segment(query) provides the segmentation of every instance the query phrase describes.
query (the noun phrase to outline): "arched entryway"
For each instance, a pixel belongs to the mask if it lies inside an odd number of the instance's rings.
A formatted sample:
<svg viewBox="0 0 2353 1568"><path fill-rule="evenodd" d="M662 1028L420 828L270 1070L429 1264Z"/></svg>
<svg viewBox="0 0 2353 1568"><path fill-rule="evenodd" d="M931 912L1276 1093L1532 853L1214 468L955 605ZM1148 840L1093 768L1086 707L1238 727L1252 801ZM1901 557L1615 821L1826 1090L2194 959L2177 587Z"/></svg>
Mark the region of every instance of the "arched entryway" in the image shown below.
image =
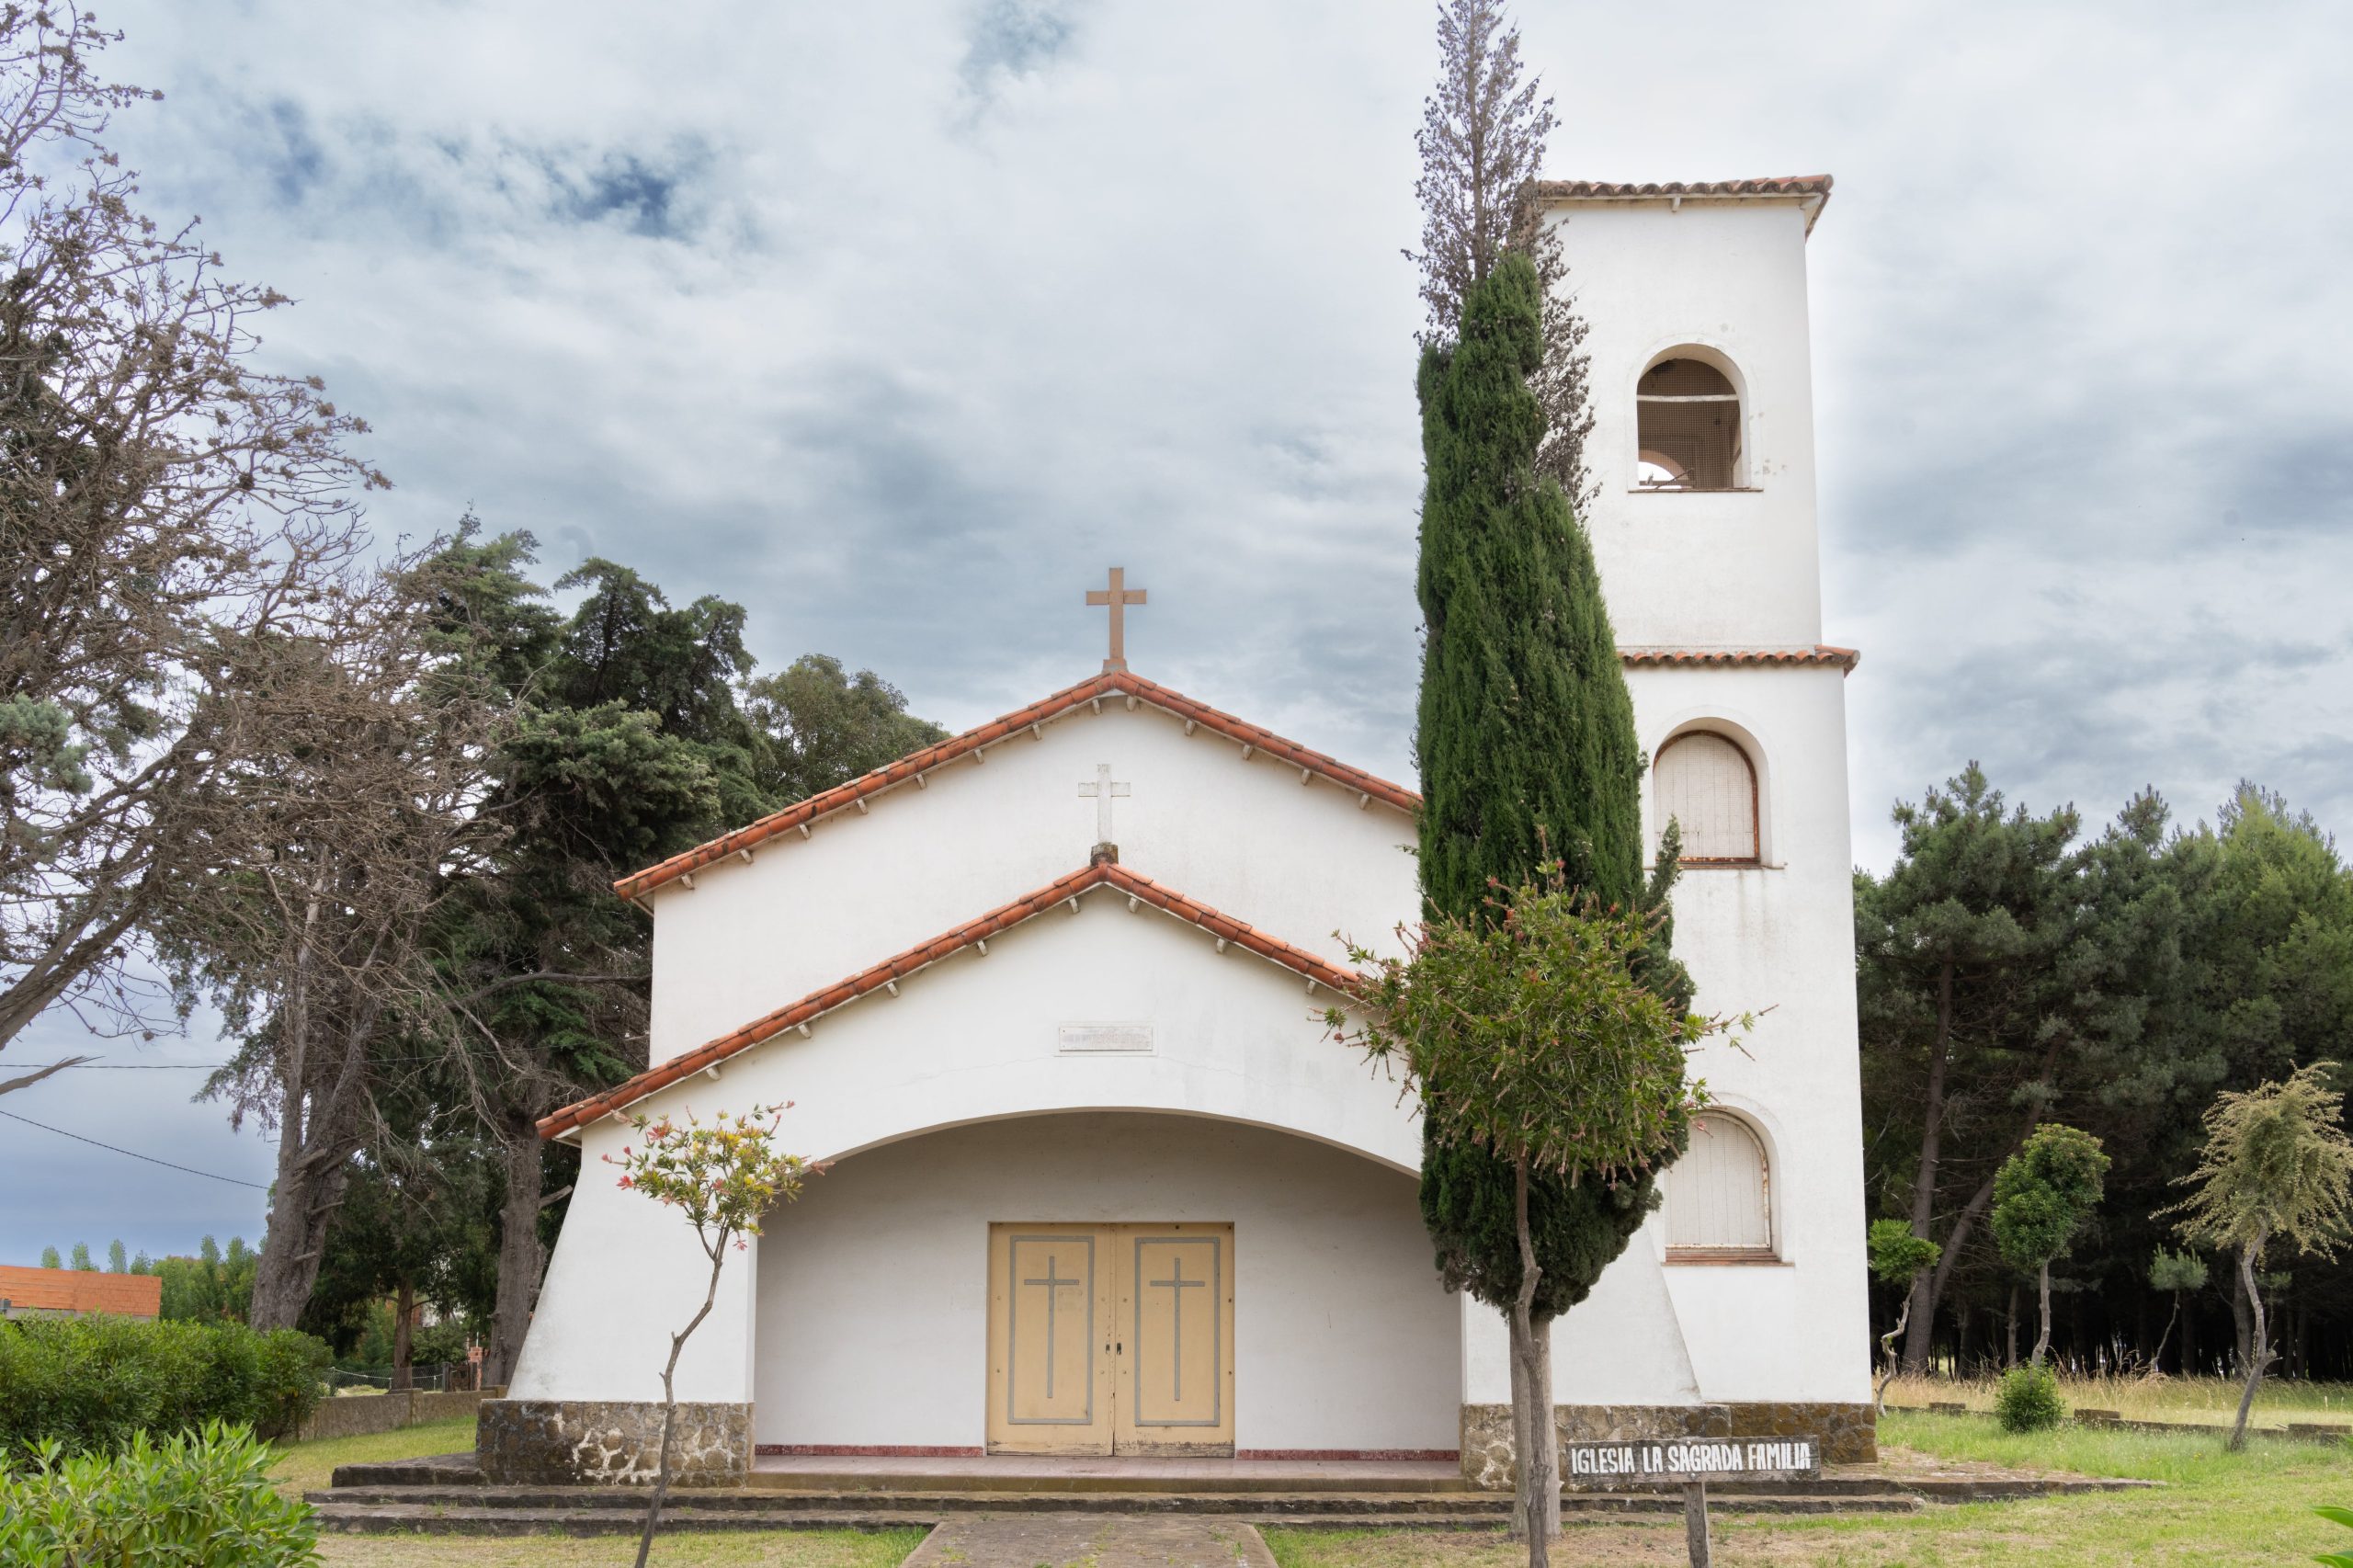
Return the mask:
<svg viewBox="0 0 2353 1568"><path fill-rule="evenodd" d="M1461 1308L1438 1281L1411 1176L1344 1150L1277 1131L1205 1118L1108 1110L1030 1116L961 1126L900 1140L843 1159L769 1223L759 1247L755 1357L756 1442L766 1451L975 1455L1007 1437L989 1412L1006 1397L1005 1312L1029 1312L1022 1332L1035 1367L1049 1298L1055 1298L1053 1336L1068 1342L1054 1403L1023 1407L1137 1438L1118 1401L1148 1403L1159 1389L1135 1390L1138 1330L1152 1355L1181 1333L1194 1371L1152 1360L1154 1380L1202 1376L1207 1356L1225 1358L1231 1408L1182 1408L1223 1425L1195 1429L1203 1449L1249 1458L1449 1454L1458 1442ZM1100 1385L1100 1404L1074 1400L1069 1379L1095 1375L1081 1348L1122 1357L1125 1371ZM1231 1298L1224 1324L1207 1316L1213 1290ZM1170 1429L1146 1435L1165 1446L1184 1436Z"/></svg>

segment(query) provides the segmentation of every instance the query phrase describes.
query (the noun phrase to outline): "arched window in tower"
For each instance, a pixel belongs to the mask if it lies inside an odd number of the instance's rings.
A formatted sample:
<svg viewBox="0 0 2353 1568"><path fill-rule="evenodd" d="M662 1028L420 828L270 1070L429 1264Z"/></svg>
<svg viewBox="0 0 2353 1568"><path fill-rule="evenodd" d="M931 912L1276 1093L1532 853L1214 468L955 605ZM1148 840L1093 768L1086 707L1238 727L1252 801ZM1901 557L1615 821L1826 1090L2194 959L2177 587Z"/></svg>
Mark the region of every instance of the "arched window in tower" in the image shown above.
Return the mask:
<svg viewBox="0 0 2353 1568"><path fill-rule="evenodd" d="M1690 1148L1665 1174L1668 1258L1726 1260L1770 1258L1776 1255L1768 1160L1762 1140L1745 1121L1722 1110L1711 1109L1693 1119Z"/></svg>
<svg viewBox="0 0 2353 1568"><path fill-rule="evenodd" d="M1670 818L1681 826L1681 862L1688 866L1756 865L1760 860L1758 793L1754 765L1741 745L1725 735L1704 730L1677 734L1661 747L1654 763L1655 829L1662 835Z"/></svg>
<svg viewBox="0 0 2353 1568"><path fill-rule="evenodd" d="M1723 371L1699 358L1672 353L1645 369L1637 385L1638 483L1645 489L1727 490L1742 486L1742 422L1739 394Z"/></svg>

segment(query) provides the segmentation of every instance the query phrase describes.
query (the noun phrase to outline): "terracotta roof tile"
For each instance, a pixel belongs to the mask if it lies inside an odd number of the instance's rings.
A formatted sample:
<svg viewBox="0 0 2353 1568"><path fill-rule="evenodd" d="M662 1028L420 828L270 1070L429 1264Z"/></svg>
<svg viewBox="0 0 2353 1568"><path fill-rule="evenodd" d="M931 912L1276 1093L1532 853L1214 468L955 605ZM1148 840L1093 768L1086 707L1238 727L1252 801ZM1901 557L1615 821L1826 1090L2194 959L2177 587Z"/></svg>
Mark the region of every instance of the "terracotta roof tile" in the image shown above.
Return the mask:
<svg viewBox="0 0 2353 1568"><path fill-rule="evenodd" d="M103 1313L152 1319L160 1315L161 1278L154 1276L0 1265L0 1301L6 1301L9 1312Z"/></svg>
<svg viewBox="0 0 2353 1568"><path fill-rule="evenodd" d="M1807 646L1750 649L1725 647L1621 647L1621 661L1631 667L1764 665L1836 667L1851 673L1862 656L1858 650L1824 644Z"/></svg>
<svg viewBox="0 0 2353 1568"><path fill-rule="evenodd" d="M1809 199L1805 222L1809 233L1834 186L1832 176L1824 174L1718 181L1632 183L1587 180L1537 180L1536 192L1540 200L1596 200L1617 201L1681 198L1704 199L1785 198Z"/></svg>
<svg viewBox="0 0 2353 1568"><path fill-rule="evenodd" d="M750 1048L904 978L928 965L1098 887L1108 886L1337 991L1353 987L1360 977L1308 950L1276 937L1112 861L1088 866L756 1020L636 1075L618 1086L556 1111L536 1123L543 1140L578 1128Z"/></svg>
<svg viewBox="0 0 2353 1568"><path fill-rule="evenodd" d="M623 898L636 898L671 881L869 798L1079 707L1116 697L1149 703L1180 718L1223 733L1269 756L1311 771L1409 814L1418 811L1419 794L1129 672L1103 673L1019 710L944 741L616 881L613 888Z"/></svg>

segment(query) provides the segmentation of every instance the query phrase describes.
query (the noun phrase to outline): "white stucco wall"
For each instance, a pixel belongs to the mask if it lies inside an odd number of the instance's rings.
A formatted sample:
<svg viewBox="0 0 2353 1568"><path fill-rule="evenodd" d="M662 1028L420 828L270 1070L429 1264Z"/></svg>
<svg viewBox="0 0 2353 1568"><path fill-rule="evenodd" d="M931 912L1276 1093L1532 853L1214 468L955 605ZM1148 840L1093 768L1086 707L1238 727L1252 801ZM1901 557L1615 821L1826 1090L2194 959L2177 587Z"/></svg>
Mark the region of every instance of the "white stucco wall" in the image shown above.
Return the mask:
<svg viewBox="0 0 2353 1568"><path fill-rule="evenodd" d="M1457 1427L1456 1309L1436 1278L1411 1176L1305 1139L1199 1118L1079 1113L985 1123L887 1145L845 1160L771 1224L761 1247L756 1383L756 1439L762 1444L983 1446L988 1229L992 1221L1230 1221L1235 1226L1235 1443L1240 1449L1453 1449Z"/></svg>
<svg viewBox="0 0 2353 1568"><path fill-rule="evenodd" d="M1687 200L1676 210L1664 200L1652 204L1565 202L1554 209L1587 335L1595 426L1585 452L1600 494L1586 514L1619 640L1624 644L1811 644L1821 637L1804 216L1796 201L1729 205ZM1708 493L1637 492L1634 384L1649 364L1665 351L1686 344L1714 350L1734 365L1743 399L1745 491Z"/></svg>
<svg viewBox="0 0 2353 1568"><path fill-rule="evenodd" d="M1302 977L1236 947L1219 954L1210 935L1147 906L1131 913L1124 894L1102 888L991 939L986 956L970 949L904 982L897 998L880 992L818 1020L807 1040L790 1033L728 1062L716 1080L697 1074L640 1103L647 1113L792 1102L780 1135L785 1146L815 1160L833 1160L927 1131L1044 1111L1142 1109L1279 1129L1407 1174L1419 1165L1419 1129L1393 1083L1374 1074L1357 1052L1326 1040L1317 1013L1329 993L1311 997ZM701 1293L699 1256L676 1215L614 1187L598 1158L634 1136L610 1118L583 1129L583 1174L514 1387L521 1399L638 1399L666 1350L666 1335ZM752 1385L746 1330L756 1269L730 1262L720 1315L691 1342L682 1369L682 1398L745 1400ZM1071 1056L1057 1052L1061 1024L1112 1022L1148 1025L1154 1050L1136 1055Z"/></svg>
<svg viewBox="0 0 2353 1568"><path fill-rule="evenodd" d="M1337 929L1375 946L1415 903L1412 820L1378 801L1359 809L1356 792L1259 755L1245 762L1240 743L1143 705L1132 712L1115 699L1097 716L1085 709L987 749L984 765L964 758L870 801L868 814L844 811L758 848L753 864L727 861L656 891L651 1060L659 1062L1085 866L1097 835L1097 803L1076 792L1104 761L1132 793L1113 802L1122 864L1283 939L1345 961Z"/></svg>
<svg viewBox="0 0 2353 1568"><path fill-rule="evenodd" d="M1719 1039L1694 1057L1693 1069L1725 1108L1741 1114L1768 1143L1779 1265L1665 1265L1665 1274L1702 1390L1710 1400L1862 1400L1869 1392L1865 1226L1842 672L1833 668L1644 668L1629 672L1640 734L1651 749L1686 725L1712 725L1736 734L1759 769L1767 864L1756 868L1696 867L1686 871L1675 896L1677 949L1696 977L1699 1006L1707 1013L1757 1015L1740 1050ZM1646 832L1658 832L1654 801L1645 799ZM1655 1223L1645 1235L1664 1251Z"/></svg>

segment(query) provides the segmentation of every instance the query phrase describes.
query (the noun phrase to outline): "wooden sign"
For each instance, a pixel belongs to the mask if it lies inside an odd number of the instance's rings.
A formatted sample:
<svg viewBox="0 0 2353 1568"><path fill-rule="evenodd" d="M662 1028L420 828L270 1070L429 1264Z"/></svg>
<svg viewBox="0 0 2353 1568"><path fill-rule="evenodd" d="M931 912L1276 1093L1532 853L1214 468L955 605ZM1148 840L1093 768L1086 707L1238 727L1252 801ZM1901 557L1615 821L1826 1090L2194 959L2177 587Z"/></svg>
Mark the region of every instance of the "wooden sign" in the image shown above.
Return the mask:
<svg viewBox="0 0 2353 1568"><path fill-rule="evenodd" d="M1684 1491L1688 1557L1692 1568L1711 1568L1711 1552L1706 1495L1708 1482L1813 1480L1822 1476L1822 1444L1818 1437L1720 1438L1691 1437L1561 1444L1559 1457L1562 1486L1570 1489L1604 1489L1619 1486L1680 1485Z"/></svg>
<svg viewBox="0 0 2353 1568"><path fill-rule="evenodd" d="M1561 1484L1571 1489L1734 1480L1817 1480L1822 1473L1821 1443L1816 1437L1797 1437L1716 1438L1692 1437L1562 1444L1560 1453Z"/></svg>

